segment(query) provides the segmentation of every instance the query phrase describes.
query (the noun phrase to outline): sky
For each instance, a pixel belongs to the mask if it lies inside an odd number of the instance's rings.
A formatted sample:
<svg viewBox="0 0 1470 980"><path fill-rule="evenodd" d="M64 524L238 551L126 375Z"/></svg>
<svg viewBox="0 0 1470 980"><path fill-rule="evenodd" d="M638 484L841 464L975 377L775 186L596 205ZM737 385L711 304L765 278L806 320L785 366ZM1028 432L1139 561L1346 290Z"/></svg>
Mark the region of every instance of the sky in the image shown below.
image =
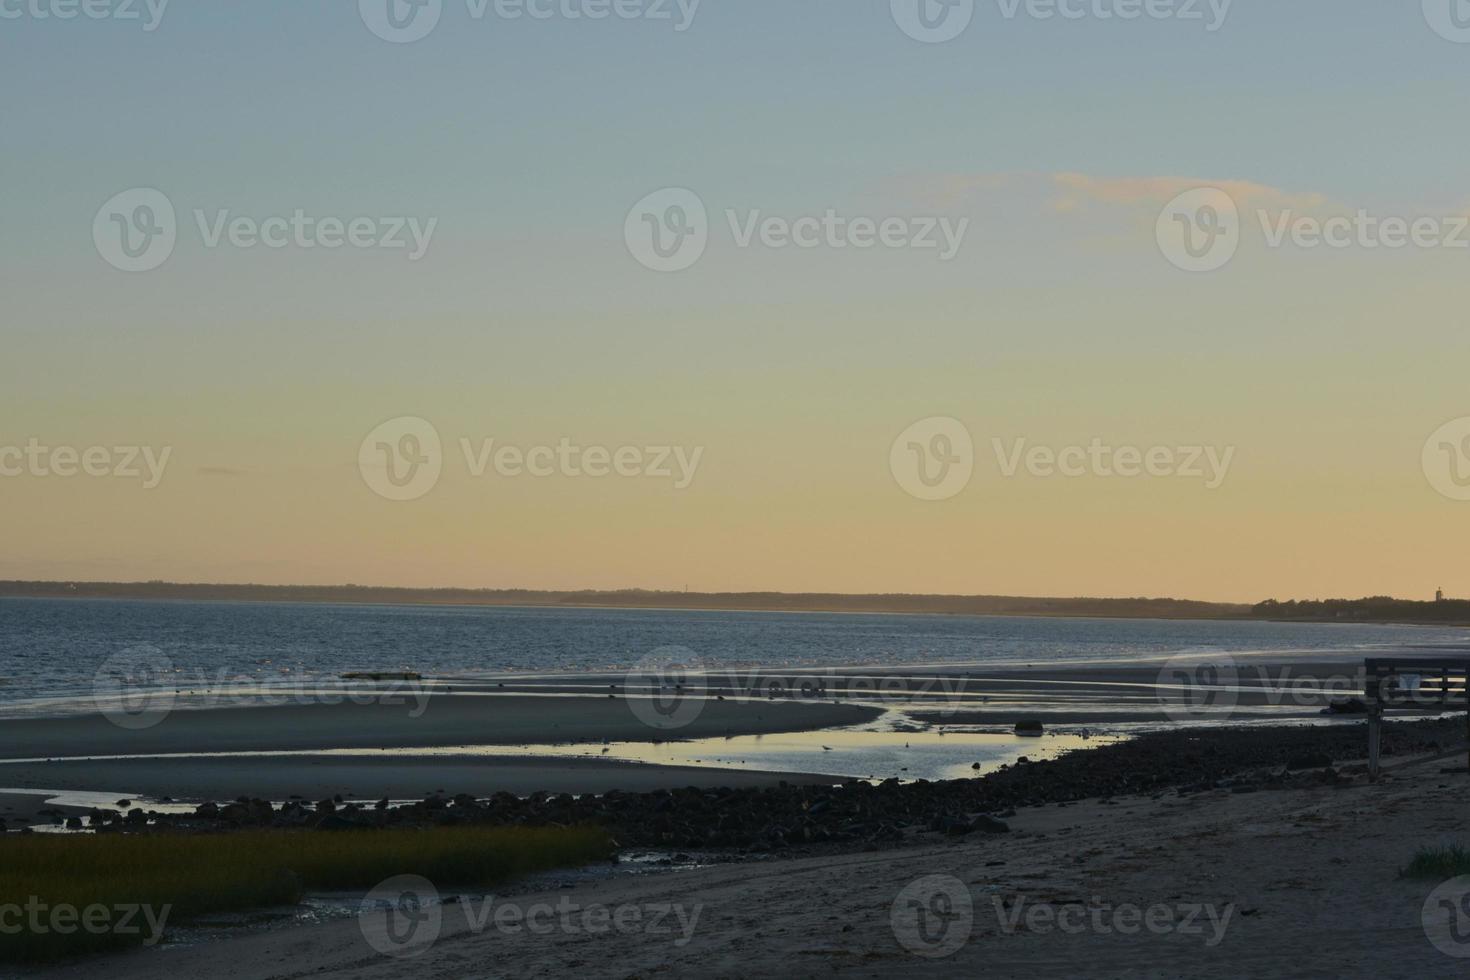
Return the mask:
<svg viewBox="0 0 1470 980"><path fill-rule="evenodd" d="M310 3L0 0L0 154L7 219L0 226L0 578L525 587L1178 596L1233 601L1324 596L1470 594L1470 565L1455 544L1470 515L1470 391L1466 385L1470 129L1463 126L1470 15L1447 0L1349 5L1336 0L955 0L637 0L326 0ZM1394 221L1418 231L1395 246Z"/></svg>

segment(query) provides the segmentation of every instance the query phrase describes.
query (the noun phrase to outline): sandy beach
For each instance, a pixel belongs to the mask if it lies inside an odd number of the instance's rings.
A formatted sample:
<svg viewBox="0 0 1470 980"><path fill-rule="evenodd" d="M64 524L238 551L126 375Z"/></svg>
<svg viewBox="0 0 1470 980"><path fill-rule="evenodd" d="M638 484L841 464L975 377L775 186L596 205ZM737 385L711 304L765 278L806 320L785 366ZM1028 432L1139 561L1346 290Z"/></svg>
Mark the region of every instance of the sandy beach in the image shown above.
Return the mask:
<svg viewBox="0 0 1470 980"><path fill-rule="evenodd" d="M1467 776L1420 766L1370 785L1359 776L1337 785L1240 794L1224 789L1186 795L1123 796L1073 805L1021 809L1006 835L930 839L881 853L748 862L679 872L585 880L569 890L552 883L503 894L496 904L528 909L540 905L679 907L698 915L692 930L659 936L560 930L542 935L479 927L449 904L438 941L410 962L378 956L355 919L258 933L186 948L142 951L108 959L106 973L119 980L170 973L235 978L414 976L455 980L463 976L845 976L1146 977L1449 976L1458 964L1430 944L1420 917L1426 898L1437 883L1403 880L1396 874L1418 846L1460 833ZM958 881L969 901L928 938L956 946L941 959L896 922L893 909L928 875L942 885ZM1058 929L1053 918L1025 913L1035 907L1120 909L1116 929L1105 915L1078 931ZM1156 910L1170 931L1127 927L1121 909ZM37 973L54 978L90 976L96 963Z"/></svg>

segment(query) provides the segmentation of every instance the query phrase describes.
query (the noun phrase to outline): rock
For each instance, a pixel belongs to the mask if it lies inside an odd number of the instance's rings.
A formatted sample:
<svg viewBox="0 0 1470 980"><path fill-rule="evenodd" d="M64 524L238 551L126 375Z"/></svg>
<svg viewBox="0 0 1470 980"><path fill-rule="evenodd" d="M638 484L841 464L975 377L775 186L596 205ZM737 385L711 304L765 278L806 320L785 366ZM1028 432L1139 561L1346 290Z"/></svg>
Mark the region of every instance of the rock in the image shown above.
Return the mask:
<svg viewBox="0 0 1470 980"><path fill-rule="evenodd" d="M1042 735L1044 731L1044 727L1041 721L1032 719L1017 721L1014 727L1015 734L1021 736L1034 737Z"/></svg>
<svg viewBox="0 0 1470 980"><path fill-rule="evenodd" d="M972 822L956 818L947 818L942 821L942 828L944 833L948 836L964 836L976 829Z"/></svg>
<svg viewBox="0 0 1470 980"><path fill-rule="evenodd" d="M1011 828L1002 821L983 814L976 817L971 825L971 830L990 834L1009 833Z"/></svg>

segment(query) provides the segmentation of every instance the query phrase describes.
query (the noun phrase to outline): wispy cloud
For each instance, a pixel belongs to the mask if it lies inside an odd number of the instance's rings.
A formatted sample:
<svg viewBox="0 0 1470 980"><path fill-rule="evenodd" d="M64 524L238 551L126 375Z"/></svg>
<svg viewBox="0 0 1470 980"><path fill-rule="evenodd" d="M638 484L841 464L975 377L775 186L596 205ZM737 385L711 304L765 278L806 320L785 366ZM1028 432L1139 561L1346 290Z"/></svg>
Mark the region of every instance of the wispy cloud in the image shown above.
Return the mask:
<svg viewBox="0 0 1470 980"><path fill-rule="evenodd" d="M1202 187L1210 187L1223 191L1241 207L1288 208L1317 208L1329 203L1324 195L1316 193L1296 193L1248 180L1198 178L1174 176L1102 177L1078 173L1057 173L1051 176L1059 195L1052 202L1053 209L1060 212L1074 211L1090 203L1120 206L1140 206L1161 207L1182 193Z"/></svg>
<svg viewBox="0 0 1470 980"><path fill-rule="evenodd" d="M895 191L926 207L952 210L989 204L1028 205L1035 211L1068 214L1082 212L1093 206L1157 210L1182 193L1206 186L1225 192L1240 208L1290 209L1318 209L1331 203L1325 195L1314 192L1296 192L1245 179L1179 176L1103 176L1074 172L982 172L938 174L906 177L894 182Z"/></svg>

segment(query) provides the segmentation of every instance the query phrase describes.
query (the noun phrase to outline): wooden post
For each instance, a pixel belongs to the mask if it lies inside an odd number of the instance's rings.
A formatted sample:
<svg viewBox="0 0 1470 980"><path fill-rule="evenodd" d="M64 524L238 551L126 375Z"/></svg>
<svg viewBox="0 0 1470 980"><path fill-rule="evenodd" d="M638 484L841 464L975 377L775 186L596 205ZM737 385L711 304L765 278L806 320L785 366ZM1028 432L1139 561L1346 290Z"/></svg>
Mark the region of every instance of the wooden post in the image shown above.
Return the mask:
<svg viewBox="0 0 1470 980"><path fill-rule="evenodd" d="M1380 769L1380 757L1382 717L1377 705L1371 707L1368 721L1369 727L1369 771L1370 779L1377 780Z"/></svg>

